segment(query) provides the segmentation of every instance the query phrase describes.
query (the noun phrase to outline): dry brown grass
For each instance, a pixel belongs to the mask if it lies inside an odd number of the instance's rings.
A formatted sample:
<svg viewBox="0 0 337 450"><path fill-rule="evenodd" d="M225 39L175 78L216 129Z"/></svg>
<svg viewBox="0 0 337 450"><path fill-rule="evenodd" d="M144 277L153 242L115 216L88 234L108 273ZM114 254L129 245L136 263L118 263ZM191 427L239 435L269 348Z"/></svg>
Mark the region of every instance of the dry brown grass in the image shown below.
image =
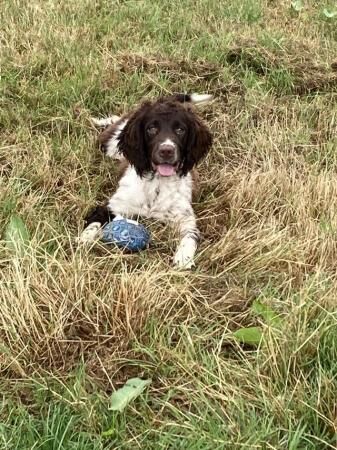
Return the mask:
<svg viewBox="0 0 337 450"><path fill-rule="evenodd" d="M156 437L170 429L178 436L198 435L201 443L189 442L187 449L234 448L334 448L336 368L332 364L337 346L331 330L335 330L337 197L336 115L335 31L330 22L322 20L313 1L299 16L289 10L287 2L270 5L263 1L220 2L224 17L219 17L219 2L185 2L168 14L164 3L136 2L132 8L120 1L113 17L106 2L74 4L51 2L48 9L33 1L23 9L13 0L2 11L4 23L2 58L0 176L1 231L5 229L12 213L22 216L32 237L24 257L11 253L3 240L0 247L0 374L9 384L38 377L47 392L49 377L65 381L81 363L103 393L134 375L152 377L151 400L141 414L133 410L135 423L126 432L128 440L117 448L142 448L142 418ZM98 245L87 251L76 247L74 239L81 228L83 213L114 188L116 175L113 162L104 161L95 146L95 132L88 122L89 114L121 113L144 98L182 90L214 93L215 101L200 111L214 134L214 149L201 167L201 195L195 207L203 237L194 272L178 272L171 267L175 236L157 224L149 223L155 244L147 253L126 256L117 250ZM259 351L235 343L232 332L241 327L260 324L269 338ZM269 327L251 312L251 304L256 298L276 309L284 320L281 332ZM200 408L215 422L214 430L204 425ZM174 440L159 448L177 448ZM226 436L213 431L225 426ZM94 429L100 428L88 411ZM297 432L302 446L295 447ZM182 20L182 11L191 21Z"/></svg>

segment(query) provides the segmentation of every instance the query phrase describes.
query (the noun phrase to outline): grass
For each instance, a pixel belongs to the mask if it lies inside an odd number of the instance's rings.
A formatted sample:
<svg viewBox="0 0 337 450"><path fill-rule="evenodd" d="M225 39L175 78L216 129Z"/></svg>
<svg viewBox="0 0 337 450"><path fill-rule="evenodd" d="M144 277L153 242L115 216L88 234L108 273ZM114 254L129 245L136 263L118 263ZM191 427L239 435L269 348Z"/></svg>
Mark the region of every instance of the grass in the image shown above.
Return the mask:
<svg viewBox="0 0 337 450"><path fill-rule="evenodd" d="M289 2L188 0L175 1L115 1L49 2L6 0L1 4L0 91L0 231L2 238L12 214L21 216L29 232L29 243L24 254L9 249L4 240L0 241L0 390L0 442L3 449L186 449L190 450L255 449L324 450L337 447L337 391L336 234L337 227L336 88L336 18L326 18L322 12L329 2L305 2L305 9L295 12ZM212 152L200 167L201 195L195 207L203 237L195 270L190 273L176 271L170 266L176 240L168 229L149 223L155 242L150 251L132 256L99 245L87 251L76 247L74 239L81 228L83 214L99 199L111 192L116 180L114 164L104 160L95 147L96 134L87 117L122 112L145 98L180 91L213 93L216 101L200 110L215 136ZM122 413L109 411L109 395L129 378L136 376L153 379L149 389ZM247 326L261 326L264 338L259 347L238 344L232 333ZM281 319L278 328L265 322L251 307L255 299L273 309Z"/></svg>

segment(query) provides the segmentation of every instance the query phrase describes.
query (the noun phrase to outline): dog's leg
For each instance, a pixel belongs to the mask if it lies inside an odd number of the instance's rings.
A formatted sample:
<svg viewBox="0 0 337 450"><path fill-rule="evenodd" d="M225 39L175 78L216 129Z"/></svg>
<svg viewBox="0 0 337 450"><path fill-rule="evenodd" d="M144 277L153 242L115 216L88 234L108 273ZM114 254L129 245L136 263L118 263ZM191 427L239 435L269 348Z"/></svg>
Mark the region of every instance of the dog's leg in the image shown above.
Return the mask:
<svg viewBox="0 0 337 450"><path fill-rule="evenodd" d="M179 224L180 242L176 251L174 258L174 265L179 268L186 269L190 269L194 264L194 257L199 239L199 232L197 228L196 221L194 214L193 214L179 218Z"/></svg>
<svg viewBox="0 0 337 450"><path fill-rule="evenodd" d="M92 243L97 240L101 237L101 232L102 226L112 220L114 216L108 208L107 206L99 206L92 210L85 219L86 226L81 234L78 239L78 244L88 244Z"/></svg>

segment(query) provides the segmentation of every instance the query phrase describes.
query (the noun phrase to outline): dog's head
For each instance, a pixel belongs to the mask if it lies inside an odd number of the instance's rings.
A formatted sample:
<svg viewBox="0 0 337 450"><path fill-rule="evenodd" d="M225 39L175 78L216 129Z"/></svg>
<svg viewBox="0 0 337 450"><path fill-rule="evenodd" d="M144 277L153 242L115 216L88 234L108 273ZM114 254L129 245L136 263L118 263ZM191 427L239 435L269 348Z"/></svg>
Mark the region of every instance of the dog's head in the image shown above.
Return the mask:
<svg viewBox="0 0 337 450"><path fill-rule="evenodd" d="M212 144L212 138L210 132L206 126L197 116L193 110L184 106L179 102L160 100L154 103L146 102L132 114L119 137L119 150L135 169L140 176L148 172L155 172L166 177L176 174L185 175L206 155Z"/></svg>

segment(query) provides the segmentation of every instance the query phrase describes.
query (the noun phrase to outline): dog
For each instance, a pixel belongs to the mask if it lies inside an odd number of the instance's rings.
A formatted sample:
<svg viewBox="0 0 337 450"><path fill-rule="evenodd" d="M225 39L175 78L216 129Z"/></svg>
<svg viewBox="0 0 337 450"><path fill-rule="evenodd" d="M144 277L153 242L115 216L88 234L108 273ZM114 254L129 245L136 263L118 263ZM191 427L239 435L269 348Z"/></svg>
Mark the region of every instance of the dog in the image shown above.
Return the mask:
<svg viewBox="0 0 337 450"><path fill-rule="evenodd" d="M114 116L105 119L93 119L94 125L105 128L99 137L99 143L107 156L119 160L124 167L117 189L105 205L96 207L85 219L86 226L79 239L81 244L90 243L99 238L102 226L118 215L128 218L137 218L141 216L171 223L178 228L180 240L174 256L174 265L179 268L190 269L194 264L194 258L200 236L192 206L192 193L196 175L195 168L201 159L206 156L212 145L212 136L209 129L197 115L192 105L210 102L213 96L206 94L179 94L161 98L154 102L146 101L134 111L122 117Z"/></svg>

